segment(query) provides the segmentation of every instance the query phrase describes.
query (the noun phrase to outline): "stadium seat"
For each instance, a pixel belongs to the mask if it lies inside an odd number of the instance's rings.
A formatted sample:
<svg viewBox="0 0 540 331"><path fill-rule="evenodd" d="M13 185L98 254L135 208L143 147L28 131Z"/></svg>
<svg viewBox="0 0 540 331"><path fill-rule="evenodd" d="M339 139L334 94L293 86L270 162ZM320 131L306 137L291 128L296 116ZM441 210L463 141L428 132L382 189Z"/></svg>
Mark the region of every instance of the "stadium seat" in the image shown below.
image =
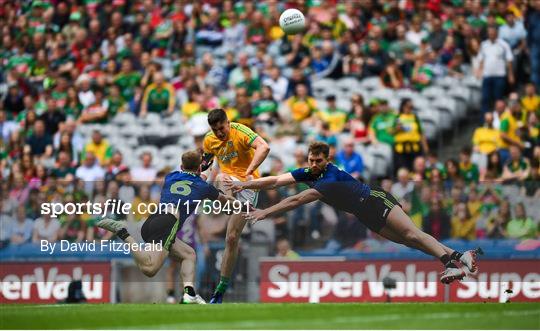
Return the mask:
<svg viewBox="0 0 540 331"><path fill-rule="evenodd" d="M435 100L440 97L446 95L446 91L442 88L437 86L430 86L422 90L421 94L425 97L430 100Z"/></svg>
<svg viewBox="0 0 540 331"><path fill-rule="evenodd" d="M335 86L335 82L333 80L324 78L322 79L316 80L312 82L312 87L314 96L319 97L323 97L321 96L325 95L328 90L332 90L336 88Z"/></svg>
<svg viewBox="0 0 540 331"><path fill-rule="evenodd" d="M427 139L433 141L438 138L439 124L441 114L439 112L427 110L422 111L418 112L418 116L422 124L423 129Z"/></svg>
<svg viewBox="0 0 540 331"><path fill-rule="evenodd" d="M339 109L343 110L347 112L352 108L352 104L350 100L350 98L341 98L339 99L338 99L336 104L338 109Z"/></svg>
<svg viewBox="0 0 540 331"><path fill-rule="evenodd" d="M380 88L372 92L371 96L379 99L390 100L396 98L396 96L394 90L386 88Z"/></svg>
<svg viewBox="0 0 540 331"><path fill-rule="evenodd" d="M442 112L443 116L442 120L443 120L442 127L446 129L451 128L453 124L459 117L456 101L451 98L443 96L438 97L440 98L435 99L432 105L438 110Z"/></svg>
<svg viewBox="0 0 540 331"><path fill-rule="evenodd" d="M413 103L417 104L416 103L417 100L420 96L420 94L416 91L409 89L398 89L396 92L396 96L400 98L400 99L409 98L413 100Z"/></svg>
<svg viewBox="0 0 540 331"><path fill-rule="evenodd" d="M431 103L429 99L426 98L419 94L415 96L414 96L412 100L413 100L413 104L414 108L418 110L423 109L428 109L431 107Z"/></svg>
<svg viewBox="0 0 540 331"><path fill-rule="evenodd" d="M381 83L380 79L377 75L373 77L369 77L364 79L360 82L360 87L369 91L370 92L379 89L383 87Z"/></svg>
<svg viewBox="0 0 540 331"><path fill-rule="evenodd" d="M389 163L391 163L393 158L393 151L391 146L387 144L381 143L377 144L373 144L369 145L366 149L367 152L375 156L376 156L380 157L384 159Z"/></svg>
<svg viewBox="0 0 540 331"><path fill-rule="evenodd" d="M364 164L364 174L366 178L370 178L378 172L374 169L375 163L375 159L373 155L366 150L366 153L362 154L362 156Z"/></svg>
<svg viewBox="0 0 540 331"><path fill-rule="evenodd" d="M445 89L450 90L454 88L459 86L461 83L459 79L451 76L445 76L445 77L438 79L435 81L435 85L443 87Z"/></svg>
<svg viewBox="0 0 540 331"><path fill-rule="evenodd" d="M161 122L161 118L159 114L148 112L145 117L141 118L138 119L138 122L144 127L154 126Z"/></svg>
<svg viewBox="0 0 540 331"><path fill-rule="evenodd" d="M355 78L351 77L345 77L347 78L343 78L339 79L336 83L336 86L340 89L342 94L348 98L350 98L360 87L359 81Z"/></svg>
<svg viewBox="0 0 540 331"><path fill-rule="evenodd" d="M135 115L133 113L129 112L124 112L116 114L114 118L112 118L111 123L119 128L122 128L126 126L130 126L134 124L136 121Z"/></svg>

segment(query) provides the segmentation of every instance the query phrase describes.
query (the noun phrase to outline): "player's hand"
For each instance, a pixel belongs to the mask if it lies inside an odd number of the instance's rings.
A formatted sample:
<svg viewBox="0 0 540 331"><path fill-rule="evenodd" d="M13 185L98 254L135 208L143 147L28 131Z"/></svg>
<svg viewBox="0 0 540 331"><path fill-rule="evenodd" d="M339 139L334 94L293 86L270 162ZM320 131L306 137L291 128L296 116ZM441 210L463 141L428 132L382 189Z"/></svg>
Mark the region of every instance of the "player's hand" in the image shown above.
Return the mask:
<svg viewBox="0 0 540 331"><path fill-rule="evenodd" d="M248 168L244 174L245 177L248 177L252 175L254 171L255 170L249 169Z"/></svg>
<svg viewBox="0 0 540 331"><path fill-rule="evenodd" d="M267 212L266 214L265 210L257 209L253 209L253 210L246 214L245 218L249 221L252 225L259 221L263 220L267 218Z"/></svg>
<svg viewBox="0 0 540 331"><path fill-rule="evenodd" d="M234 194L235 193L237 193L243 190L244 189L241 185L241 182L235 182L229 177L225 177L223 180L223 184L226 189Z"/></svg>
<svg viewBox="0 0 540 331"><path fill-rule="evenodd" d="M203 153L201 165L201 171L205 171L212 166L214 159L214 155L209 153Z"/></svg>

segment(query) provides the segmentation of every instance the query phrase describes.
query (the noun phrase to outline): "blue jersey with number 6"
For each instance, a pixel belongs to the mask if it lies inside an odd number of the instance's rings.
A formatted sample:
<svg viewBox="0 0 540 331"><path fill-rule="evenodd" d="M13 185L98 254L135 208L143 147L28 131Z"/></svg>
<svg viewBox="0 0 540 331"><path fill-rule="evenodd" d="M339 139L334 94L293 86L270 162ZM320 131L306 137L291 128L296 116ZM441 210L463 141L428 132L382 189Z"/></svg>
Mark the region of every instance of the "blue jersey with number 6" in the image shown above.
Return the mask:
<svg viewBox="0 0 540 331"><path fill-rule="evenodd" d="M201 177L196 174L180 171L175 171L168 174L165 179L161 194L160 204L171 204L178 207L179 219L182 224L190 215L194 213L198 203L201 204L199 208L203 208L202 207L202 201L206 199L214 200L218 198L219 192L215 187L205 182Z"/></svg>

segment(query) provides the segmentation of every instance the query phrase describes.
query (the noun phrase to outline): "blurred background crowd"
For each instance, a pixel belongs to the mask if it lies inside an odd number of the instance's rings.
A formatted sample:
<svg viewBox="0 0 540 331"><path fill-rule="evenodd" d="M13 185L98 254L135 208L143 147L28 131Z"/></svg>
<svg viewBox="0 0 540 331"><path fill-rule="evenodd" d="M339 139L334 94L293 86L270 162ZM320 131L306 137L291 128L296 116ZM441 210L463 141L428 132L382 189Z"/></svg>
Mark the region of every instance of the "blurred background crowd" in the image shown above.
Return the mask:
<svg viewBox="0 0 540 331"><path fill-rule="evenodd" d="M98 215L63 215L56 219L39 214L41 202L102 202L109 197L136 204L158 201L163 176L177 167L182 151L197 147L207 131L206 111L220 106L226 110L230 119L252 127L271 144L271 155L261 168L262 174L278 174L306 164L306 144L315 139L331 144L333 161L362 181L377 183L397 197L417 225L439 239L538 239L539 230L539 177L540 1L400 0L332 1L284 1L84 0L16 1L0 0L0 178L1 246L60 239L75 241L105 239L111 236L94 227ZM334 248L376 252L385 243L350 216L316 202L275 218L267 235L277 239L276 254L295 257L294 249ZM305 33L286 37L278 25L279 14L287 8L299 8L309 21ZM224 239L225 222L198 220L194 240L203 244ZM288 189L261 192L260 207L268 206L304 188L300 185ZM133 223L141 223L148 215L128 214Z"/></svg>

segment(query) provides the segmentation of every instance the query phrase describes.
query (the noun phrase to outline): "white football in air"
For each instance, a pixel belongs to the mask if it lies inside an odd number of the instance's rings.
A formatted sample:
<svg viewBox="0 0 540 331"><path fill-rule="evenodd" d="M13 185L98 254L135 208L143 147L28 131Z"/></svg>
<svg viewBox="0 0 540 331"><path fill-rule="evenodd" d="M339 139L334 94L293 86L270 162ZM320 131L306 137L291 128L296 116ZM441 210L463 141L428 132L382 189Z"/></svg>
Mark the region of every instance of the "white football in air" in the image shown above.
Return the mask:
<svg viewBox="0 0 540 331"><path fill-rule="evenodd" d="M279 24L283 31L287 34L295 34L304 31L306 23L305 18L302 12L296 9L286 9L281 15L279 19Z"/></svg>

